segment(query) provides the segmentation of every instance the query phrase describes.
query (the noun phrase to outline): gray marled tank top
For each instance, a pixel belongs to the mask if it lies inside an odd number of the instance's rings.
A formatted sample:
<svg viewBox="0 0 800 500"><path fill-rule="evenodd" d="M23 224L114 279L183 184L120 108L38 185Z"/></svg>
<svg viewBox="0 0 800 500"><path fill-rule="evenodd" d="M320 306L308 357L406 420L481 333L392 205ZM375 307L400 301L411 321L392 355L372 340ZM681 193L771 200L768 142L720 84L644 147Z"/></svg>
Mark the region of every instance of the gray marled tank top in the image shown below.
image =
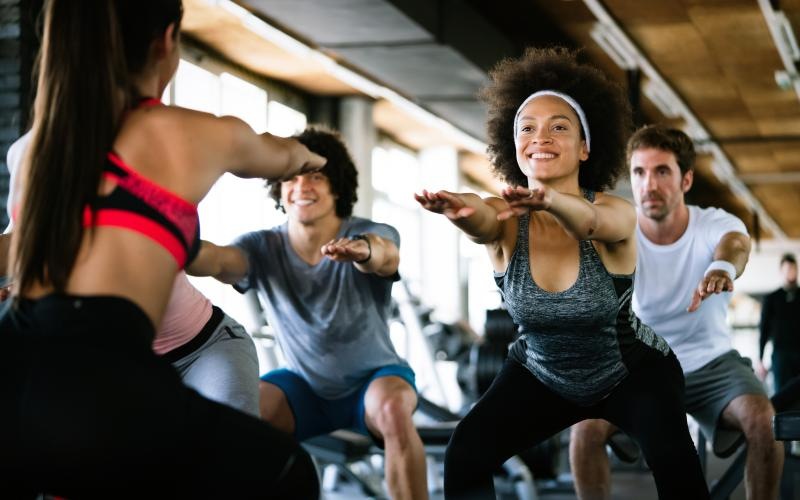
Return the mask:
<svg viewBox="0 0 800 500"><path fill-rule="evenodd" d="M569 289L557 293L542 290L533 280L529 262L529 213L518 218L519 225L516 247L505 273L495 273L495 280L502 293L511 317L519 327L520 337L511 348L510 357L523 365L546 386L569 401L585 406L592 405L605 397L625 378L647 349L654 349L666 355L670 352L666 342L638 319L631 307L634 275L614 275L607 271L591 241L579 241L580 261L577 280ZM594 192L586 191L583 195L590 201L594 201Z"/></svg>

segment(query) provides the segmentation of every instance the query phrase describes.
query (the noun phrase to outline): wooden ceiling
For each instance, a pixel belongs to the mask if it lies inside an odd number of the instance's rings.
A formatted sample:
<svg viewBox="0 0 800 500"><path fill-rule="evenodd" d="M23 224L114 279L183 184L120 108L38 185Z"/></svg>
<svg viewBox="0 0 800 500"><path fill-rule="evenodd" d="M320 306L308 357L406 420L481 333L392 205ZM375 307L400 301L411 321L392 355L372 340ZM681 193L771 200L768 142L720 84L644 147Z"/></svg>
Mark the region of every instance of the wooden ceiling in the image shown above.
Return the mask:
<svg viewBox="0 0 800 500"><path fill-rule="evenodd" d="M739 215L753 232L756 228L753 199L788 238L800 239L800 99L793 88L783 89L776 83L775 72L785 69L761 7L757 0L604 0L600 4L688 107L708 133L707 142L719 145L734 169L721 174L710 154L700 156L697 179L689 200L695 203L720 206ZM310 92L343 95L357 92L350 86L337 80L318 66L264 48L264 41L242 29L234 17L202 0L185 0L186 18L183 30L198 40L249 69L289 82ZM618 67L590 35L598 20L585 0L496 0L492 2L461 0L509 35L512 40L541 43L535 36L537 28L522 12L536 12L550 37L564 37L550 42L584 47L586 57L626 86L630 75ZM395 110L378 107L378 126L391 128L393 120L404 125L397 129L413 147L433 134L409 132L409 121L388 119ZM644 95L640 96L642 121L686 125L680 118L668 118ZM785 13L795 33L800 33L800 0L771 0L772 9ZM730 187L725 176L733 175L747 191L746 196ZM479 171L475 158L471 156L468 171ZM761 224L761 235L766 238L774 236ZM370 68L359 68L368 76ZM451 0L443 5L452 5L459 0ZM327 52L336 60L336 51ZM267 19L268 11L258 13ZM393 82L380 82L390 87Z"/></svg>
<svg viewBox="0 0 800 500"><path fill-rule="evenodd" d="M337 95L356 94L356 90L333 76L317 63L298 56L272 43L267 42L255 32L246 28L241 19L234 13L204 0L183 0L185 14L182 23L182 33L187 34L231 61L244 67L253 72L276 80L288 82L311 93L319 95Z"/></svg>

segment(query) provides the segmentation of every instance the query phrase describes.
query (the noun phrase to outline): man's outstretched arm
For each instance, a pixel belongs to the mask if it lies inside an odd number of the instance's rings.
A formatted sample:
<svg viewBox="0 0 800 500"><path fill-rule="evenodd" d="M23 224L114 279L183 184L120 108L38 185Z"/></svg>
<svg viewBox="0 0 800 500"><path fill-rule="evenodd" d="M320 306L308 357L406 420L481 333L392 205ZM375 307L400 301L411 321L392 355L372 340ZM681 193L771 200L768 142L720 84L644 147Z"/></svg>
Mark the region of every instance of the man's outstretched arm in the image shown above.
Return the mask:
<svg viewBox="0 0 800 500"><path fill-rule="evenodd" d="M247 256L238 246L219 246L204 240L201 244L201 248L197 256L186 269L187 273L194 276L211 276L223 283L230 284L235 284L247 276L249 272L249 264Z"/></svg>
<svg viewBox="0 0 800 500"><path fill-rule="evenodd" d="M399 249L391 240L381 237L373 233L366 233L344 238L333 240L322 246L321 251L327 257L340 262L353 262L358 270L365 273L372 273L385 277L394 275L397 271L399 266Z"/></svg>
<svg viewBox="0 0 800 500"><path fill-rule="evenodd" d="M751 244L749 236L739 232L727 232L720 240L714 251L714 260L706 271L705 275L696 288L688 311L692 312L698 309L701 302L711 295L720 293L733 291L735 279L743 273L749 257Z"/></svg>

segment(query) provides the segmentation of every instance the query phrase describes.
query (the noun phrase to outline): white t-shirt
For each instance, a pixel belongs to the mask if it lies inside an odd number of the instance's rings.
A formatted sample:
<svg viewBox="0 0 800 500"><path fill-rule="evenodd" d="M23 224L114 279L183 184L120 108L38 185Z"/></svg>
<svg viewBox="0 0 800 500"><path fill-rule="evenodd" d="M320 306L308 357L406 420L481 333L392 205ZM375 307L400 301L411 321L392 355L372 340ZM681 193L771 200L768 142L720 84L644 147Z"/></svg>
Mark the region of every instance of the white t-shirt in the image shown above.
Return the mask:
<svg viewBox="0 0 800 500"><path fill-rule="evenodd" d="M722 237L729 232L748 233L742 220L719 208L705 208L689 205L689 221L687 229L678 241L668 245L653 244L637 227L638 256L634 288L633 309L640 319L666 340L677 356L685 373L697 370L718 356L732 349L729 327L726 320L731 293L727 292L708 296L694 313L687 312L695 289L704 275L706 269L713 260L714 251Z"/></svg>

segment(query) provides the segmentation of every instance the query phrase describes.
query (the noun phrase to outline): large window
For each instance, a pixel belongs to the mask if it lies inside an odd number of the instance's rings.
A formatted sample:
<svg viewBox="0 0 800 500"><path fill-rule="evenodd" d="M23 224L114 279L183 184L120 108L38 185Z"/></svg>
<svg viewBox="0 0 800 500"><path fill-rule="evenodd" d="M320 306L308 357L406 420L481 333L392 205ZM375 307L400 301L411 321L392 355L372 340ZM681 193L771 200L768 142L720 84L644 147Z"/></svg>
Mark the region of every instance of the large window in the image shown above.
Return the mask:
<svg viewBox="0 0 800 500"><path fill-rule="evenodd" d="M181 60L175 76L174 84L175 88L174 101L176 105L214 114L219 114L221 107L221 98L220 94L221 84L218 76L204 69L185 60Z"/></svg>
<svg viewBox="0 0 800 500"><path fill-rule="evenodd" d="M273 100L268 103L268 122L267 131L271 134L283 137L287 137L298 134L305 129L307 122L306 115L278 101Z"/></svg>

